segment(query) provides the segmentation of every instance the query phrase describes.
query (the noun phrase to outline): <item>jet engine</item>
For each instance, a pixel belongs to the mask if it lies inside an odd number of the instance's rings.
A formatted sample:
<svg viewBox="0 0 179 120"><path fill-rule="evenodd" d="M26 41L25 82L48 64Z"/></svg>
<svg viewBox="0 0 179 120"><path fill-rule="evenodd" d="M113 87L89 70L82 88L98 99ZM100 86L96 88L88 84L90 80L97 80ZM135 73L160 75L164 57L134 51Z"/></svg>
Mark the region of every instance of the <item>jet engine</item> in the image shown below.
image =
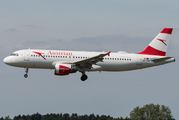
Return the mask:
<svg viewBox="0 0 179 120"><path fill-rule="evenodd" d="M71 73L76 73L74 72L78 71L77 67L73 65L67 64L56 64L55 67L54 74L57 75L63 76L64 75L69 75Z"/></svg>

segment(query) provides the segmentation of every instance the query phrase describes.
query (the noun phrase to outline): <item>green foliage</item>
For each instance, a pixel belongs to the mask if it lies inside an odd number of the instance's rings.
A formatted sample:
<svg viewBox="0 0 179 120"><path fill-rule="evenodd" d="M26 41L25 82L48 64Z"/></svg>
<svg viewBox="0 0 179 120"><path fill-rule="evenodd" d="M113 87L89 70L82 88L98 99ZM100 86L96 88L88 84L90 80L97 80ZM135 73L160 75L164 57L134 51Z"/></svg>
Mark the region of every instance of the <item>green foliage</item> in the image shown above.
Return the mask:
<svg viewBox="0 0 179 120"><path fill-rule="evenodd" d="M169 107L162 105L160 106L158 103L157 105L151 104L147 104L140 108L141 107L138 107L134 108L134 110L130 112L130 118L126 117L126 118L121 117L119 118L114 118L110 116L102 115L101 116L92 114L88 115L79 115L75 113L74 112L71 116L67 113L63 114L62 113L58 114L50 114L42 115L38 113L31 115L20 115L16 116L12 119L8 118L10 117L8 116L4 118L0 118L0 120L176 120L172 117L171 113L171 109L170 111Z"/></svg>
<svg viewBox="0 0 179 120"><path fill-rule="evenodd" d="M51 114L41 115L38 113L32 115L28 115L24 116L26 115L20 116L22 115L15 116L13 120L132 120L128 118L127 117L123 119L122 117L118 118L114 118L108 115L109 116L104 115L100 115L102 116L92 114L88 115L84 114L86 115L79 115L75 113L74 112L71 116L67 113L63 114ZM2 120L4 120L3 118Z"/></svg>
<svg viewBox="0 0 179 120"><path fill-rule="evenodd" d="M13 120L20 120L21 119L21 115L17 115L19 116L15 116Z"/></svg>
<svg viewBox="0 0 179 120"><path fill-rule="evenodd" d="M4 120L13 120L9 118L11 117L8 116L7 117L6 116Z"/></svg>
<svg viewBox="0 0 179 120"><path fill-rule="evenodd" d="M0 120L4 120L3 116L1 119L0 117Z"/></svg>
<svg viewBox="0 0 179 120"><path fill-rule="evenodd" d="M157 105L151 104L147 104L142 107L139 107L139 106L135 108L130 113L130 118L133 120L174 120L173 116L172 118L171 109L170 111L169 107L162 105L160 106L158 103Z"/></svg>

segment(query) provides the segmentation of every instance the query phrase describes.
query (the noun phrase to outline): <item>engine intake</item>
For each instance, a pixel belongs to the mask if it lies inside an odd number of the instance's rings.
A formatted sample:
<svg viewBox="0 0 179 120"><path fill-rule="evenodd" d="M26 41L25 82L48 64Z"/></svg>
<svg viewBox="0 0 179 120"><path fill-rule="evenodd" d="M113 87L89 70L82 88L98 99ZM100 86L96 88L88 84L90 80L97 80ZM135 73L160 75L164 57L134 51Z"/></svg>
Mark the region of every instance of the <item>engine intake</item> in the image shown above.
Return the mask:
<svg viewBox="0 0 179 120"><path fill-rule="evenodd" d="M70 73L74 73L78 70L77 69L75 66L68 64L56 64L55 67L54 74L57 75L63 76L64 75L69 75Z"/></svg>

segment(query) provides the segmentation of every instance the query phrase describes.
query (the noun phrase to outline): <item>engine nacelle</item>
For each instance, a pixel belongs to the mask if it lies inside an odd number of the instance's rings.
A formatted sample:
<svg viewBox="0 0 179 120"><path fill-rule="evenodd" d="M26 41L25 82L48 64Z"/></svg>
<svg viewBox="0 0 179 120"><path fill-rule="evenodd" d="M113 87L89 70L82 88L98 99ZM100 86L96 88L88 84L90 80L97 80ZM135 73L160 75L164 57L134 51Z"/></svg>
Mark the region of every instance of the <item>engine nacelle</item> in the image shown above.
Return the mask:
<svg viewBox="0 0 179 120"><path fill-rule="evenodd" d="M70 73L74 73L78 70L77 69L75 66L68 64L56 64L55 67L54 74L57 75L63 76L64 75L69 75Z"/></svg>

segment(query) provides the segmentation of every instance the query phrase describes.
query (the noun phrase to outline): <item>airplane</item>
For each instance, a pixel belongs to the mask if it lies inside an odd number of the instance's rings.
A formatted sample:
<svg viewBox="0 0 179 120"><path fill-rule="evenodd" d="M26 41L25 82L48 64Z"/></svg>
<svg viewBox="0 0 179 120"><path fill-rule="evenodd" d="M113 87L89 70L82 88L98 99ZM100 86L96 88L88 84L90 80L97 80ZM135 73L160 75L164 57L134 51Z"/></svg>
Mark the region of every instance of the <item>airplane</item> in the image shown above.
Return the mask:
<svg viewBox="0 0 179 120"><path fill-rule="evenodd" d="M169 42L172 32L173 28L164 28L152 41L143 51L135 54L133 53L129 53L120 51L116 53L106 52L97 52L81 51L77 51L55 50L49 50L31 49L19 50L14 52L3 60L5 64L12 66L26 68L25 72L26 72L24 76L26 79L28 76L28 72L29 68L48 69L54 69L54 74L56 75L63 76L68 75L72 73L76 73L78 71L82 73L81 80L84 81L89 77L86 75L86 71L90 72L91 71L110 71L114 72L119 71L126 71L146 68L165 64L173 62L175 62L175 58L165 56L166 54Z"/></svg>

